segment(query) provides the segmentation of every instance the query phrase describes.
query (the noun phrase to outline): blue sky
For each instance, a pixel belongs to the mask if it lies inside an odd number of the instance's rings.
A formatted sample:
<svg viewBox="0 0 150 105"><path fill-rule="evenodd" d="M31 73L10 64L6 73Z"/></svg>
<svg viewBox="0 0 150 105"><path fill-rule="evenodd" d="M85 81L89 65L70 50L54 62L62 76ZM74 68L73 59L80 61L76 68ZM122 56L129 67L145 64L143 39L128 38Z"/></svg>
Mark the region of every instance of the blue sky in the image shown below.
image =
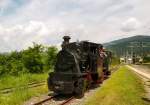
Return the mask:
<svg viewBox="0 0 150 105"><path fill-rule="evenodd" d="M48 45L55 45L59 46L62 40L62 36L69 34L72 38L72 41L76 41L77 39L82 40L88 40L100 43L108 42L116 39L121 38L127 37L135 35L150 35L150 25L149 27L150 19L150 14L148 14L150 9L150 1L148 0L89 0L0 0L0 35L1 39L0 40L0 50L1 52L14 50L18 50L26 48L32 45L32 42L42 43Z"/></svg>
<svg viewBox="0 0 150 105"><path fill-rule="evenodd" d="M7 1L2 0L2 3L4 3L3 5L5 5L1 7L1 16L5 16L10 15L15 13L17 9L24 5L26 2L23 0L7 0L9 1L5 0ZM5 2L6 2L7 3L5 3Z"/></svg>

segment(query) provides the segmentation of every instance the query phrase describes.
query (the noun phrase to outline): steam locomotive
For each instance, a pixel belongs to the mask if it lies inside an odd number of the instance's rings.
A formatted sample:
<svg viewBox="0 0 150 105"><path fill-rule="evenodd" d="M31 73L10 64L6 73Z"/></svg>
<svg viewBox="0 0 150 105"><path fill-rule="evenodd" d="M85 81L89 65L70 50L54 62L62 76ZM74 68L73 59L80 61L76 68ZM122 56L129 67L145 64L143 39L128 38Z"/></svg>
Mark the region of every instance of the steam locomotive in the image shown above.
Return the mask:
<svg viewBox="0 0 150 105"><path fill-rule="evenodd" d="M109 74L110 76L109 66L111 59L111 52L107 51L100 51L103 50L103 46L100 44L95 43L86 41L74 42L71 43L69 42L70 38L69 36L64 36L63 38L64 40L62 44L62 50L60 51L59 52L57 56L57 60L55 65L54 72L49 73L48 81L48 86L49 90L59 94L70 94L74 93L79 97L83 97L84 95L85 90L91 86L92 85L98 84L103 82L104 79L108 77Z"/></svg>

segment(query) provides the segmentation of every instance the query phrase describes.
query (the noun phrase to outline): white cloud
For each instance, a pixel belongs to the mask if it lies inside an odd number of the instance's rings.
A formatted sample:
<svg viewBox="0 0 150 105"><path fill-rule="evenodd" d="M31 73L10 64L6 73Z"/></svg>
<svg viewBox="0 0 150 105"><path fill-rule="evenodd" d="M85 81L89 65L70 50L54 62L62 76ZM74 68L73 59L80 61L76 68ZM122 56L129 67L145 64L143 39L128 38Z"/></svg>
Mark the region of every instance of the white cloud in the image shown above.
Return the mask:
<svg viewBox="0 0 150 105"><path fill-rule="evenodd" d="M32 44L32 42L43 43L44 43L44 38L51 33L51 30L49 29L48 28L44 23L35 21L30 21L29 23L25 24L17 25L9 27L5 27L1 25L0 28L0 37L1 35L2 39L0 39L1 44L9 46L9 48L5 48L7 50L5 51L10 50L16 50L16 49L18 50L22 48L26 47ZM3 48L6 46L0 46L1 49L5 49Z"/></svg>
<svg viewBox="0 0 150 105"><path fill-rule="evenodd" d="M0 0L0 8L3 8L3 15L0 11L0 38L1 36L0 42L1 46L0 47L0 51L20 50L27 47L32 44L32 42L57 45L61 43L62 37L65 33L71 33L72 41L76 41L77 39L82 40L88 40L96 42L101 43L119 38L123 36L123 35L130 36L137 34L150 34L149 27L150 19L150 15L147 13L150 8L150 1L148 0L107 0L77 0L79 1L73 0L24 0L25 3L21 5L12 6L15 1L11 0ZM15 11L8 10L15 8Z"/></svg>
<svg viewBox="0 0 150 105"><path fill-rule="evenodd" d="M0 0L0 8L4 8L8 7L11 2L11 0Z"/></svg>
<svg viewBox="0 0 150 105"><path fill-rule="evenodd" d="M130 18L129 18L124 22L123 22L122 26L123 24L122 29L122 30L127 32L131 31L135 31L136 29L140 28L141 24L136 18L132 17Z"/></svg>

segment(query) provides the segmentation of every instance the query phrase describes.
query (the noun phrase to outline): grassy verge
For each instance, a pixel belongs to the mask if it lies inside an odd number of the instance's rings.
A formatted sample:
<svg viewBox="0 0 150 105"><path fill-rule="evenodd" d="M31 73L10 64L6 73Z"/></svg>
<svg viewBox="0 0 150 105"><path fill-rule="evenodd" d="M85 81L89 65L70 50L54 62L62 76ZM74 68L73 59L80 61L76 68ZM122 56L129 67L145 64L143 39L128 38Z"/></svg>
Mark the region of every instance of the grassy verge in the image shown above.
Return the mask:
<svg viewBox="0 0 150 105"><path fill-rule="evenodd" d="M12 93L5 95L0 95L0 105L23 105L24 102L28 100L32 97L35 96L39 96L44 93L48 92L47 87L45 86L41 86L39 87L38 87L30 89L26 88L22 89L19 89L15 91Z"/></svg>
<svg viewBox="0 0 150 105"><path fill-rule="evenodd" d="M142 98L144 91L145 93L143 85L140 79L133 73L127 68L123 66L111 76L111 78L104 83L101 88L98 89L95 95L91 96L87 102L86 101L86 105L149 105L150 103L143 101Z"/></svg>
<svg viewBox="0 0 150 105"><path fill-rule="evenodd" d="M120 64L119 59L114 57L113 56L111 63L110 68L114 68L116 66Z"/></svg>
<svg viewBox="0 0 150 105"><path fill-rule="evenodd" d="M45 80L47 80L45 79L49 76L48 75L47 73L43 74L25 74L18 76L11 76L9 75L0 77L0 89L2 89L12 87L17 87L21 86L26 85L29 83L34 82L39 82Z"/></svg>
<svg viewBox="0 0 150 105"><path fill-rule="evenodd" d="M26 85L29 83L34 82L42 81L47 79L48 75L49 74L25 74L17 77L9 76L7 76L2 78L1 76L0 81L0 86L1 90L3 88L12 87L16 87L15 91L11 92L13 93L5 94L0 94L0 105L21 105L26 101L32 97L35 96L39 96L41 94L48 92L47 86L45 85L39 87L31 88L23 87L25 88L19 88L19 86Z"/></svg>

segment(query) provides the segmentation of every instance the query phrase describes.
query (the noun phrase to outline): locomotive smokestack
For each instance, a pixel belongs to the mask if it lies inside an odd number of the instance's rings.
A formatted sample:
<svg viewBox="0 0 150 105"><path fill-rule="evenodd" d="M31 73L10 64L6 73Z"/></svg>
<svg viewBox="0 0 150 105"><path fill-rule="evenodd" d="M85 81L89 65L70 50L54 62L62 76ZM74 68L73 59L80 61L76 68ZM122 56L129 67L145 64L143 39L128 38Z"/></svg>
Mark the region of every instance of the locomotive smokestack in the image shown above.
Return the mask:
<svg viewBox="0 0 150 105"><path fill-rule="evenodd" d="M69 44L69 40L71 39L70 36L64 36L63 38L64 40L62 44L62 48L64 48L65 45Z"/></svg>
<svg viewBox="0 0 150 105"><path fill-rule="evenodd" d="M63 38L65 43L69 43L70 37L71 36L64 36Z"/></svg>

